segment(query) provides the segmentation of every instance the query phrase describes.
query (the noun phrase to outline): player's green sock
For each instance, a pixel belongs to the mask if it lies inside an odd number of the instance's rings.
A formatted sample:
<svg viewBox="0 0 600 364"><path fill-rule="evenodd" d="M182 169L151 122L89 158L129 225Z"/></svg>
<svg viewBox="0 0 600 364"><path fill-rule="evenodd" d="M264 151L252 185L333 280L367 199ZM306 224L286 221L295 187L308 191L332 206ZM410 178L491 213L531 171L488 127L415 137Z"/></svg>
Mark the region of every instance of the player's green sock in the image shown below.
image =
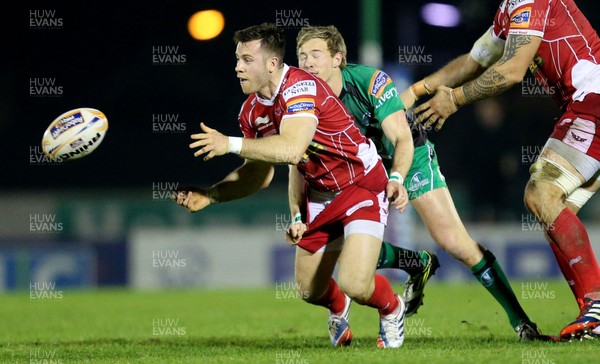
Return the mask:
<svg viewBox="0 0 600 364"><path fill-rule="evenodd" d="M420 252L407 249L396 246L384 241L380 252L380 256L378 260L377 269L382 268L394 268L403 270L412 275L421 271L425 265L427 257Z"/></svg>
<svg viewBox="0 0 600 364"><path fill-rule="evenodd" d="M511 325L514 329L519 325L521 321L525 320L529 321L529 318L522 308L515 295L513 290L495 256L490 251L484 250L484 256L481 261L471 268L471 271L476 278L492 295L500 304L503 308L508 316Z"/></svg>

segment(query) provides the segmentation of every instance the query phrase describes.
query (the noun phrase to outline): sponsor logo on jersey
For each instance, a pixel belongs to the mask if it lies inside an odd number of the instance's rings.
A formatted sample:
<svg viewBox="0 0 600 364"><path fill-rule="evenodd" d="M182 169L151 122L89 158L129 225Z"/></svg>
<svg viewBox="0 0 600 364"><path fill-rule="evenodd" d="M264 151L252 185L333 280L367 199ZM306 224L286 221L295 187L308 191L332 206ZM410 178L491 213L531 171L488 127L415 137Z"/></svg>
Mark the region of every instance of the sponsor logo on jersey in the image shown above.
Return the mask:
<svg viewBox="0 0 600 364"><path fill-rule="evenodd" d="M375 110L376 110L383 105L389 100L392 100L398 97L398 93L396 87L392 87L394 88L391 88L382 95L381 96L375 106Z"/></svg>
<svg viewBox="0 0 600 364"><path fill-rule="evenodd" d="M304 154L302 160L299 162L304 163L308 162L309 159L311 155L315 155L319 154L320 151L327 151L327 148L323 145L314 141L311 141L311 143L308 147Z"/></svg>
<svg viewBox="0 0 600 364"><path fill-rule="evenodd" d="M302 99L296 99L292 102L286 104L288 114L289 113L304 112L308 111L309 112L314 113L315 105L314 99L304 98L300 98Z"/></svg>
<svg viewBox="0 0 600 364"><path fill-rule="evenodd" d="M534 2L534 0L508 0L508 10L509 14L519 7L526 4L533 4Z"/></svg>
<svg viewBox="0 0 600 364"><path fill-rule="evenodd" d="M264 117L258 117L256 118L254 123L258 130L262 132L265 129L273 125L272 121L270 119L269 115L268 115Z"/></svg>
<svg viewBox="0 0 600 364"><path fill-rule="evenodd" d="M511 19L511 28L528 28L530 24L531 12L531 7L526 7L516 12L514 16Z"/></svg>
<svg viewBox="0 0 600 364"><path fill-rule="evenodd" d="M63 133L71 128L84 122L84 119L80 112L75 113L65 117L59 120L51 129L51 134L54 139L58 137Z"/></svg>
<svg viewBox="0 0 600 364"><path fill-rule="evenodd" d="M270 119L268 115L264 117L257 117L255 120L255 125L258 127L264 124L265 124L269 123Z"/></svg>
<svg viewBox="0 0 600 364"><path fill-rule="evenodd" d="M543 66L544 62L543 58L538 54L536 54L533 59L529 66L529 69L532 74L534 74L538 71L539 67Z"/></svg>
<svg viewBox="0 0 600 364"><path fill-rule="evenodd" d="M392 82L390 77L385 73L379 70L372 78L370 84L369 88L371 89L370 93L378 98L380 98L386 86Z"/></svg>
<svg viewBox="0 0 600 364"><path fill-rule="evenodd" d="M283 98L286 102L291 98L298 96L316 96L317 92L316 82L313 80L304 80L296 83L284 90L282 94Z"/></svg>

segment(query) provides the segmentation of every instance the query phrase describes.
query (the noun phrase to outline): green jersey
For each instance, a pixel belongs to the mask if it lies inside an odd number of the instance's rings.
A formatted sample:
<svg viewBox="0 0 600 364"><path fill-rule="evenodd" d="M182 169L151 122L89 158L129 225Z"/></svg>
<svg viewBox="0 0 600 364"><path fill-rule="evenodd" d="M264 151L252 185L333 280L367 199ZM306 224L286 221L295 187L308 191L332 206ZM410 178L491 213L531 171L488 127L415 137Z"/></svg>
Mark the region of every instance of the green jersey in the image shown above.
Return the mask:
<svg viewBox="0 0 600 364"><path fill-rule="evenodd" d="M349 64L342 70L343 86L340 98L356 120L357 124L362 132L375 143L378 153L382 157L384 164L389 171L394 153L394 147L382 130L382 121L391 114L404 108L396 87L391 78L384 72L372 67L354 64ZM414 125L410 122L414 147L423 146L427 138L426 132L420 124Z"/></svg>

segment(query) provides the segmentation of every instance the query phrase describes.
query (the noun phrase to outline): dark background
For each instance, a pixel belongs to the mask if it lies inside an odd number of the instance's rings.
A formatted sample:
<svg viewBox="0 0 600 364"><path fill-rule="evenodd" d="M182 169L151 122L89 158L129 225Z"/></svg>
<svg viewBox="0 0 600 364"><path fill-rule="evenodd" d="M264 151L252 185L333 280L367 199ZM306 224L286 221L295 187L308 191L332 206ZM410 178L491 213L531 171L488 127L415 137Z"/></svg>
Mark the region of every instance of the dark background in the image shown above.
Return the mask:
<svg viewBox="0 0 600 364"><path fill-rule="evenodd" d="M336 25L346 39L349 62L357 62L360 39L360 1L283 2L279 1L242 2L226 1L151 1L74 3L67 5L32 4L21 5L21 10L9 14L3 27L8 51L3 57L2 85L0 97L0 133L2 141L0 189L5 192L13 191L100 188L147 188L154 181L178 181L184 184L208 185L220 179L242 161L233 155L206 162L194 158L189 147L189 134L198 130L201 121L228 135L240 135L236 117L244 97L235 76L233 33L238 29L265 21L275 22L277 10L300 10L312 25ZM552 128L558 109L549 98L524 98L517 87L498 97L501 124L490 127L477 122L488 106L467 105L448 121L441 133L432 132L430 137L436 144L442 169L450 185L466 192L464 196L495 208L504 207L521 212L522 190L527 179L527 167L520 163L523 147L543 145ZM381 39L385 64L400 68L416 80L436 70L454 57L469 51L472 44L490 24L500 1L448 1L462 9L463 20L457 28L433 27L422 22L419 14L423 1L382 1ZM87 157L58 166L32 165L29 160L32 147L39 146L44 130L53 119L67 110L86 106L105 112L110 124L106 138L96 151ZM187 21L195 11L218 8L225 16L225 29L217 38L207 41L196 41L187 32ZM423 45L434 61L430 64L421 66L398 66L398 46ZM60 29L30 29L29 21L31 9L53 9L64 22ZM186 133L152 133L153 114L177 114L187 127ZM155 65L152 61L152 49L157 46L177 46L187 59L184 65ZM54 77L64 93L59 97L30 97L29 79ZM599 5L594 1L579 1L579 5L594 26L599 25ZM294 49L297 28L286 29L288 40L286 59L288 64L297 65ZM286 185L285 171L281 168L274 184ZM491 219L503 218L501 214L492 213Z"/></svg>

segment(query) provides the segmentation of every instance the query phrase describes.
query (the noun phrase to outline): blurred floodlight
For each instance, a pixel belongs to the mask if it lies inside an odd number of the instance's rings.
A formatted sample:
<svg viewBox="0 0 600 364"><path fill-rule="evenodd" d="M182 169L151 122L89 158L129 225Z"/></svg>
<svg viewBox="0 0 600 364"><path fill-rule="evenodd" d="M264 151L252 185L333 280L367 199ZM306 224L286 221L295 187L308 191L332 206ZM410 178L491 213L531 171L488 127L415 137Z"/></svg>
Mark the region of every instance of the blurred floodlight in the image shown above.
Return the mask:
<svg viewBox="0 0 600 364"><path fill-rule="evenodd" d="M209 40L219 35L222 31L224 27L224 16L219 10L205 10L197 12L191 16L188 22L188 31L193 38L199 40Z"/></svg>
<svg viewBox="0 0 600 364"><path fill-rule="evenodd" d="M421 15L424 22L430 25L444 27L456 27L460 23L461 17L460 10L455 6L449 4L433 3L428 3L423 6L421 10Z"/></svg>

